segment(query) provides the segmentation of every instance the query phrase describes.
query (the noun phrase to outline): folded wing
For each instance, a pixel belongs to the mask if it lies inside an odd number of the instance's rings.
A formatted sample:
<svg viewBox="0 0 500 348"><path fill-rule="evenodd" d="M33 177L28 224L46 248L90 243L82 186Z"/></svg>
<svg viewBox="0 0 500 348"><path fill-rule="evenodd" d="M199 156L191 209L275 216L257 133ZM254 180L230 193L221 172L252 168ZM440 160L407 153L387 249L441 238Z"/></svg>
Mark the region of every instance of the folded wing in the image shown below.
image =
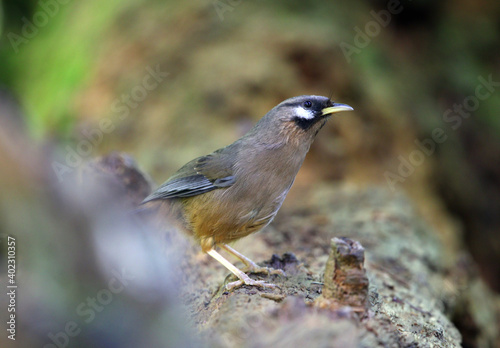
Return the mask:
<svg viewBox="0 0 500 348"><path fill-rule="evenodd" d="M179 198L195 196L220 188L229 187L234 183L236 179L233 173L234 160L235 156L230 156L227 147L216 151L209 155L197 158L189 162L181 168L170 178L151 194L143 200L143 204L150 201L174 198Z"/></svg>

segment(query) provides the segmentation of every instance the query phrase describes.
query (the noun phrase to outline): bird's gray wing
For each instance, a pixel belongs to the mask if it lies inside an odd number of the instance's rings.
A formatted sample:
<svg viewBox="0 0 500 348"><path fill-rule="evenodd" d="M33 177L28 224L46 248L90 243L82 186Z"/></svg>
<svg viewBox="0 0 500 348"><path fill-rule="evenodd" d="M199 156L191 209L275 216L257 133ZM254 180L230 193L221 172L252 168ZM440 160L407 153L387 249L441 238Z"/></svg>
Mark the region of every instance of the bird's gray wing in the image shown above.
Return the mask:
<svg viewBox="0 0 500 348"><path fill-rule="evenodd" d="M156 200L196 196L213 190L219 188L229 187L235 182L235 178L233 174L233 170L235 154L226 147L206 156L197 158L189 162L181 168L171 177L156 190L144 199L143 203Z"/></svg>

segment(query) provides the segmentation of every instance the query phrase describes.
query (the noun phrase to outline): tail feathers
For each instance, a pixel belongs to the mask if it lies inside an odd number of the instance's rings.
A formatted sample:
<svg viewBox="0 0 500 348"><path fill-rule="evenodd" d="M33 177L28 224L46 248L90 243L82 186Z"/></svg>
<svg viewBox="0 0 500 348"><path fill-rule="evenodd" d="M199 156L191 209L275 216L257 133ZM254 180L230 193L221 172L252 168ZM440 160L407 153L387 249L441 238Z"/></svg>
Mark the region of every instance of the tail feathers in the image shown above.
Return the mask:
<svg viewBox="0 0 500 348"><path fill-rule="evenodd" d="M141 206L137 207L128 211L128 214L131 215L139 215L150 211L152 210L148 207L144 206Z"/></svg>
<svg viewBox="0 0 500 348"><path fill-rule="evenodd" d="M130 210L127 212L129 216L144 218L148 219L155 215L157 211L157 207L156 207L149 205L142 205Z"/></svg>

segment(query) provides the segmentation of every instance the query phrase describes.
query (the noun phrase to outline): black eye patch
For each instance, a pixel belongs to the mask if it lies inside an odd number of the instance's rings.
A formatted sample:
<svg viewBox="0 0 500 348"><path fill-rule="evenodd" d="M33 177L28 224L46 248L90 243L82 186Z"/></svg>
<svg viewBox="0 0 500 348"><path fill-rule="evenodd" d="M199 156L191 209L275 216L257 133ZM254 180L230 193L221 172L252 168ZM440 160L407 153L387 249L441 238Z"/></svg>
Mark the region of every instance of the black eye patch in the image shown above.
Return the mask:
<svg viewBox="0 0 500 348"><path fill-rule="evenodd" d="M307 119L299 117L294 117L293 120L294 122L297 126L305 131L306 131L318 120L315 118Z"/></svg>

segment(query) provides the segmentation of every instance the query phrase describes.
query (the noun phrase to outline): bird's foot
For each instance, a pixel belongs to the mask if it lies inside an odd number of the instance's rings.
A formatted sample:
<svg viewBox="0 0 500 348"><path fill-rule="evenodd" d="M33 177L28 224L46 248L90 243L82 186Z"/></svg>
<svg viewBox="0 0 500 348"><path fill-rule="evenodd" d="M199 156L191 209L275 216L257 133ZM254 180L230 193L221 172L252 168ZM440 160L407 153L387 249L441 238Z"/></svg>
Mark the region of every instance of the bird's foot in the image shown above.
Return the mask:
<svg viewBox="0 0 500 348"><path fill-rule="evenodd" d="M286 276L286 274L283 270L279 269L276 269L268 267L263 267L256 265L258 264L253 264L246 268L245 272L255 273L259 273L269 275L278 274L276 275Z"/></svg>
<svg viewBox="0 0 500 348"><path fill-rule="evenodd" d="M285 272L280 269L275 269L268 267L262 267L258 265L253 261L226 244L221 245L221 247L230 253L243 262L246 267L245 270L246 272L255 273L261 273L269 275L276 274L286 276Z"/></svg>
<svg viewBox="0 0 500 348"><path fill-rule="evenodd" d="M251 260L249 259L244 260L246 261L246 265L245 272L255 273L259 273L269 275L278 274L276 275L286 276L285 272L284 271L280 269L276 269L269 267L264 267L260 266Z"/></svg>
<svg viewBox="0 0 500 348"><path fill-rule="evenodd" d="M267 283L262 280L258 281L251 278L247 275L243 273L243 274L239 276L240 279L236 281L227 284L226 286L226 290L231 291L235 289L244 285L260 287L265 288L274 288L277 286L276 285L269 283Z"/></svg>

